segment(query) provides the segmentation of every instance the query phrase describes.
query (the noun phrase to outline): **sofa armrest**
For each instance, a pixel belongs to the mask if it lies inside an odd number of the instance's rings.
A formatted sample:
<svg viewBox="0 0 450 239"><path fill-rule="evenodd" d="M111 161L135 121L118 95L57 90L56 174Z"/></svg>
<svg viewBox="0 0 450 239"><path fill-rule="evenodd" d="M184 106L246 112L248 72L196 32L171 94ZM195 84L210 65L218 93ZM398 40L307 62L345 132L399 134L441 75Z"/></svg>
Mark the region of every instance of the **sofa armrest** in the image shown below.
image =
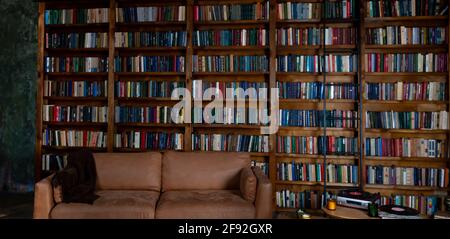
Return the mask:
<svg viewBox="0 0 450 239"><path fill-rule="evenodd" d="M255 207L256 211L255 214L255 218L260 219L264 219L272 218L272 185L270 181L266 175L262 171L259 167L251 167L257 179L257 190L256 194Z"/></svg>
<svg viewBox="0 0 450 239"><path fill-rule="evenodd" d="M50 214L50 212L54 206L55 205L53 197L53 189L52 184L51 182L54 175L54 173L46 178L43 179L35 184L34 201L34 207L33 218L36 219L48 219Z"/></svg>

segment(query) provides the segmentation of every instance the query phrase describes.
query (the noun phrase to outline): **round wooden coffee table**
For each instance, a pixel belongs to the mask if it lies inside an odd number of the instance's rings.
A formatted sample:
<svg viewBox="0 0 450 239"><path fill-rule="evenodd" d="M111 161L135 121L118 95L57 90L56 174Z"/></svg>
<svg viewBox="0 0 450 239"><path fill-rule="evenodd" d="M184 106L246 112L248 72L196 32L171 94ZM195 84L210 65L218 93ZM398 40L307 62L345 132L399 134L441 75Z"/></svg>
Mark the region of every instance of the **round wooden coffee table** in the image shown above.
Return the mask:
<svg viewBox="0 0 450 239"><path fill-rule="evenodd" d="M336 210L332 211L333 210L328 210L326 207L322 208L323 212L325 213L327 217L338 219L381 219L378 217L371 217L369 216L367 211L352 208L346 207L338 206L337 205Z"/></svg>

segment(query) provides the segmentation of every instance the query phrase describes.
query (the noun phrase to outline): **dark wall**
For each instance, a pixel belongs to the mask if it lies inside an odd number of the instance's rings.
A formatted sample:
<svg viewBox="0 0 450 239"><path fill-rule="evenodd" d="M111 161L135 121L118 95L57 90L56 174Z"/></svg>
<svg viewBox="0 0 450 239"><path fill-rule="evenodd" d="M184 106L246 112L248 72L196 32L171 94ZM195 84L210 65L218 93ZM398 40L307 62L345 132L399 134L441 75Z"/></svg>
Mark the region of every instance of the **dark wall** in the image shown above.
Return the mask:
<svg viewBox="0 0 450 239"><path fill-rule="evenodd" d="M0 0L0 190L17 191L28 191L32 190L34 175L35 120L35 103L37 75L36 71L37 33L36 35L38 7L35 2L28 0Z"/></svg>

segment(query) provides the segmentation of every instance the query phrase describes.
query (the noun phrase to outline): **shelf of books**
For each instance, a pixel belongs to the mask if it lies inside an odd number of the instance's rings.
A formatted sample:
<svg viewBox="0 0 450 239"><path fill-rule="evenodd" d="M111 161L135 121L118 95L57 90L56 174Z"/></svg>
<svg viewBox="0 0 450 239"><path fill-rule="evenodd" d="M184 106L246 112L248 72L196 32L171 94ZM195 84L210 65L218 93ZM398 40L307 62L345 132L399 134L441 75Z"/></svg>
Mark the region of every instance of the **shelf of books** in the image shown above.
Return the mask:
<svg viewBox="0 0 450 239"><path fill-rule="evenodd" d="M329 195L341 189L358 187L360 183L359 176L359 146L358 131L359 127L358 94L358 62L357 35L359 27L357 23L358 13L357 1L279 1L277 2L276 37L276 85L279 89L280 103L279 117L280 128L275 138L276 165L275 186L276 204L277 210L293 210L297 208L320 209ZM325 184L328 195L323 194Z"/></svg>
<svg viewBox="0 0 450 239"><path fill-rule="evenodd" d="M192 151L229 151L250 152L253 164L262 168L265 173L269 174L269 136L260 134L261 121L258 112L258 102L260 89L269 88L269 55L270 51L269 38L269 1L263 0L235 0L231 1L215 0L200 0L193 3L192 61L192 93L194 104L192 119Z"/></svg>
<svg viewBox="0 0 450 239"><path fill-rule="evenodd" d="M362 43L363 124L363 141L364 149L362 170L364 189L371 192L380 192L383 197L382 203L394 203L416 208L425 214L433 214L437 208L442 208L442 197L447 195L448 179L448 112L449 108L448 41L448 11L444 10L448 1L431 0L427 1L415 0L402 1L366 0L363 12L361 39Z"/></svg>

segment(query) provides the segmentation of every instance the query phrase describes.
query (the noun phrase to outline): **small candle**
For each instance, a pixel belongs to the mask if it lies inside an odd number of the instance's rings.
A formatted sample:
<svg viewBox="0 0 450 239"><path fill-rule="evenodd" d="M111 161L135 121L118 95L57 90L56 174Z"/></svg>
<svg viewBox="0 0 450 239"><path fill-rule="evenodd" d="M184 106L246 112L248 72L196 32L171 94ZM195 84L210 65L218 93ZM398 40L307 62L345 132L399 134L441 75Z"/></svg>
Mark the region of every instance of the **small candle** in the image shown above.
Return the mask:
<svg viewBox="0 0 450 239"><path fill-rule="evenodd" d="M330 199L328 202L327 207L328 210L332 210L332 211L336 210L336 201L334 199Z"/></svg>

